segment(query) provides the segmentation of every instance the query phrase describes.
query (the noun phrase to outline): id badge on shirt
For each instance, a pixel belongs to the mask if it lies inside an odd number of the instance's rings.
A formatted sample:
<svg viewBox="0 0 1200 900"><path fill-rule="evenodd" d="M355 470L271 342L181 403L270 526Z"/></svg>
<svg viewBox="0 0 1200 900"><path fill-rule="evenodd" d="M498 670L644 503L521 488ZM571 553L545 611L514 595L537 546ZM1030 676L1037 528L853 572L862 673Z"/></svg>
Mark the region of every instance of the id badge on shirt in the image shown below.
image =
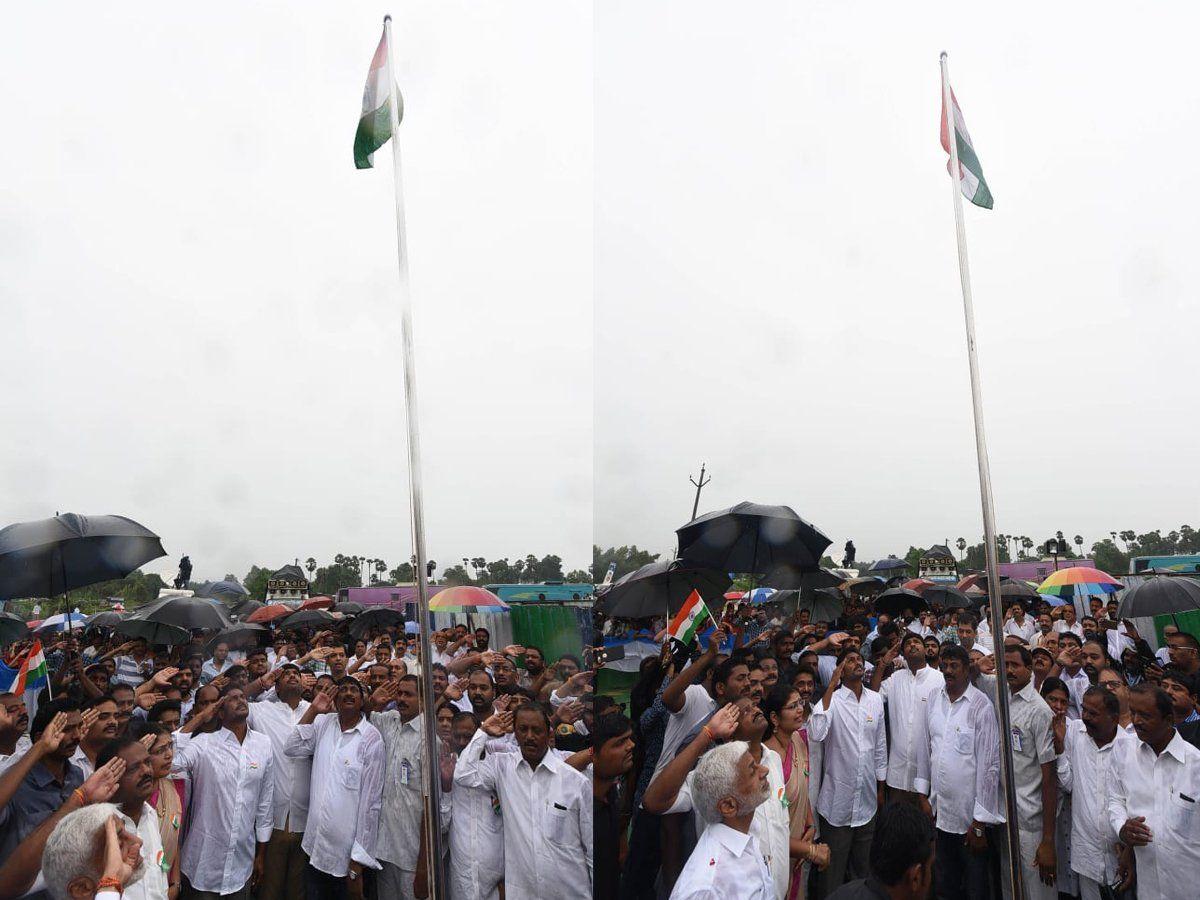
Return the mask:
<svg viewBox="0 0 1200 900"><path fill-rule="evenodd" d="M1019 728L1013 727L1011 730L1012 751L1016 753L1022 752L1023 746L1021 733Z"/></svg>
<svg viewBox="0 0 1200 900"><path fill-rule="evenodd" d="M400 783L406 787L410 785L412 770L411 764L407 758L404 758L401 763L400 768Z"/></svg>

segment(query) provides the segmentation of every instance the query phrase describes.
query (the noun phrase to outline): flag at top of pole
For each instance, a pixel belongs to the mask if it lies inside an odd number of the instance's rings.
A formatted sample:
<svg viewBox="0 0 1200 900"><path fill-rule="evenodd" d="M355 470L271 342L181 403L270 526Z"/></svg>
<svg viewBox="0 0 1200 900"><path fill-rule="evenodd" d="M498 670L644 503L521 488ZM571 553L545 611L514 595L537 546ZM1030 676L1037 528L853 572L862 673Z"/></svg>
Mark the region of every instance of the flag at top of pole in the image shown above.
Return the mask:
<svg viewBox="0 0 1200 900"><path fill-rule="evenodd" d="M959 168L959 182L963 196L976 205L990 210L993 205L993 199L983 174L979 160L976 154L960 107L951 88L950 95L954 113L955 137ZM950 155L951 150L948 133L946 104L943 99L941 115L940 135L943 149ZM947 166L952 175L952 161L948 159Z"/></svg>
<svg viewBox="0 0 1200 900"><path fill-rule="evenodd" d="M388 37L386 26L370 65L363 95L362 110L354 142L354 157L356 169L373 168L373 153L382 146L392 137L391 94L388 89L389 54ZM397 100L396 123L403 119L403 101L398 88L393 92Z"/></svg>

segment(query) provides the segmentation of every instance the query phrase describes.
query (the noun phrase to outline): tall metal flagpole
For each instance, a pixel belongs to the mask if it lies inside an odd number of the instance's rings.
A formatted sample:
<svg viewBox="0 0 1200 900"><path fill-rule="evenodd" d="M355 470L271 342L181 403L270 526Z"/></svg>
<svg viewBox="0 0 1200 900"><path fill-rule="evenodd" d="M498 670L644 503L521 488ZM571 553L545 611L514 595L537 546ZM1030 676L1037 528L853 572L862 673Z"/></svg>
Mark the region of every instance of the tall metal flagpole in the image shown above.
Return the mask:
<svg viewBox="0 0 1200 900"><path fill-rule="evenodd" d="M1005 791L1008 874L1014 900L1024 900L1025 896L1020 866L1020 852L1015 785L1013 778L1012 735L1008 684L1004 659L1003 626L999 587L998 558L995 536L993 496L985 436L973 306L965 232L953 103L948 73L947 54L943 51L940 56L943 100L951 160L951 180L970 375L979 480L982 506L990 617L996 673L996 703L1001 739L1001 776Z"/></svg>
<svg viewBox="0 0 1200 900"><path fill-rule="evenodd" d="M440 773L434 712L435 700L432 688L430 634L432 620L429 610L427 557L425 540L412 313L412 300L409 277L399 135L399 108L392 60L393 46L390 14L383 19L388 46L386 57L393 154L400 308L401 317L412 530L416 567L422 669L424 750L423 778L424 782L426 860L429 897L444 900L446 893L441 862L443 858L440 815Z"/></svg>

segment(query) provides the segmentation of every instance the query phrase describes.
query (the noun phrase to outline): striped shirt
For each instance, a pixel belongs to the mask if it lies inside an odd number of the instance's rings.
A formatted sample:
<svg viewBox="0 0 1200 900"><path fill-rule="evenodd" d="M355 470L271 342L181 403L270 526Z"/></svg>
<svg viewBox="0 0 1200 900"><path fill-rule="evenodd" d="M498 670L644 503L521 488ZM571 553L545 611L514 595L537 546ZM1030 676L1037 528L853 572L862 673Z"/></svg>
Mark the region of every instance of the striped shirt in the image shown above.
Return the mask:
<svg viewBox="0 0 1200 900"><path fill-rule="evenodd" d="M115 673L112 679L113 684L124 684L134 688L140 686L148 677L153 664L151 656L147 656L141 663L131 656L118 656L115 660Z"/></svg>

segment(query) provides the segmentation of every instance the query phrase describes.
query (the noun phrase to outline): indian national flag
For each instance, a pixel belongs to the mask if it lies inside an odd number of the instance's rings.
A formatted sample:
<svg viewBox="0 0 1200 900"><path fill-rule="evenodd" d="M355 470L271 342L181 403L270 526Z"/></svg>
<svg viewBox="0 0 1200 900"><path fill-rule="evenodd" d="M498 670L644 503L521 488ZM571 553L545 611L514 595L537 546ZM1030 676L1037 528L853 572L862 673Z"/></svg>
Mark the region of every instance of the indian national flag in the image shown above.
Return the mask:
<svg viewBox="0 0 1200 900"><path fill-rule="evenodd" d="M391 96L388 87L388 33L386 25L371 63L364 90L362 110L354 142L354 156L356 168L373 168L373 153L392 137ZM403 113L403 102L398 89L396 89L397 108L396 121L401 121Z"/></svg>
<svg viewBox="0 0 1200 900"><path fill-rule="evenodd" d="M17 694L21 694L28 690L39 690L48 684L48 669L44 653L40 641L35 641L15 669L0 663L0 691Z"/></svg>
<svg viewBox="0 0 1200 900"><path fill-rule="evenodd" d="M712 616L697 590L693 590L679 611L672 620L668 629L670 636L686 645L691 644L696 638L696 634L708 623L712 622Z"/></svg>
<svg viewBox="0 0 1200 900"><path fill-rule="evenodd" d="M980 163L976 154L961 110L951 89L951 101L953 105L955 134L960 171L959 182L963 196L979 207L991 209L993 205L993 199L984 177ZM942 148L949 154L950 150L945 103L943 98L940 131ZM949 172L952 162L948 159L947 166Z"/></svg>

